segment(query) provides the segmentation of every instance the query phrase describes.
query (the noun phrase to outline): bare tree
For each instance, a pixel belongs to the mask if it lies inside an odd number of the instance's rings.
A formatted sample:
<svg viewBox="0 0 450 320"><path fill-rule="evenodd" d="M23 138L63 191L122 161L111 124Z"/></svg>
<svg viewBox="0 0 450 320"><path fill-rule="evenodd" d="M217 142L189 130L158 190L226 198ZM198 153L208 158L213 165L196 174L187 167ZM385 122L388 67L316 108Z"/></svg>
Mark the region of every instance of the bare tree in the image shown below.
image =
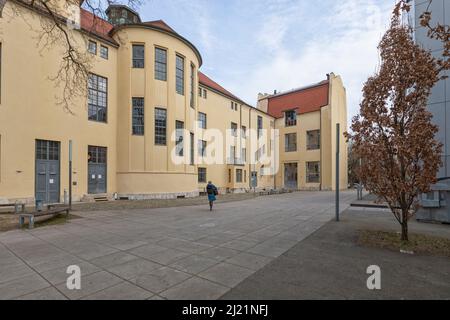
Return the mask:
<svg viewBox="0 0 450 320"><path fill-rule="evenodd" d="M436 175L441 163L440 156L443 146L434 139L438 129L431 121L433 115L425 109L432 87L440 80L440 72L445 68L445 64L414 43L411 28L401 23L400 15L402 10L407 10L400 1L395 8L390 27L379 44L381 64L377 73L368 79L363 88L363 100L360 106L360 114L352 119L351 132L346 134L353 144L353 151L357 157L362 159L358 175L368 190L386 201L396 219L400 223L402 232L401 237L402 241L408 241L408 220L414 213L418 205L417 200L420 194L429 191L431 184L436 183Z"/></svg>
<svg viewBox="0 0 450 320"><path fill-rule="evenodd" d="M106 20L105 10L109 5L116 4L120 4L120 1L110 0L59 0L64 8L78 7L81 3L83 8L92 14L88 29L79 30L69 27L71 22L69 18L61 13L49 0L0 0L0 18L2 18L2 12L6 3L10 1L13 5L13 15L9 19L22 19L26 22L27 18L23 14L23 12L17 8L24 7L36 12L40 20L39 28L35 31L37 35L38 45L42 50L46 50L57 47L62 50L60 65L56 74L49 74L49 79L54 81L56 87L62 87L62 91L61 95L57 97L57 102L62 105L65 110L72 113L71 104L80 97L87 97L87 85L90 71L92 67L92 56L88 54L86 49L87 39L96 34L102 20ZM135 9L141 4L141 0L127 0L122 3ZM81 46L77 43L76 36L84 38L85 45Z"/></svg>

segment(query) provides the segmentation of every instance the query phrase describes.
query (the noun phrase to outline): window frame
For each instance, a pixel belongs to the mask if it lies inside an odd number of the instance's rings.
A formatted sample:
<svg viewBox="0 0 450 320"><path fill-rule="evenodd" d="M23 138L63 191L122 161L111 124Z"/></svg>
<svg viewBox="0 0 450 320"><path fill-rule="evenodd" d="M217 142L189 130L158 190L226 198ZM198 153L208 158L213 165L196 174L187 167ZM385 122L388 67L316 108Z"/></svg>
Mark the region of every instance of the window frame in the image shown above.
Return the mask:
<svg viewBox="0 0 450 320"><path fill-rule="evenodd" d="M291 152L297 152L298 145L297 141L298 141L297 137L297 133L286 133L285 136L285 151L286 153ZM293 141L290 140L290 137L295 137Z"/></svg>
<svg viewBox="0 0 450 320"><path fill-rule="evenodd" d="M137 136L144 136L145 134L145 99L142 97L132 97L132 135ZM142 101L142 105L137 105L136 106L135 101ZM135 115L135 110L140 110L141 111L139 115ZM141 124L138 124L134 122L138 120L140 120ZM138 128L140 128L140 130L134 130Z"/></svg>
<svg viewBox="0 0 450 320"><path fill-rule="evenodd" d="M321 148L321 134L320 129L315 129L317 130L310 130L306 132L307 144L307 150L309 151L316 150L320 150ZM314 144L310 143L311 134L315 134L313 133L318 133L317 136L317 144Z"/></svg>
<svg viewBox="0 0 450 320"><path fill-rule="evenodd" d="M205 140L198 140L198 151L199 157L200 157L204 158L206 155L207 141Z"/></svg>
<svg viewBox="0 0 450 320"><path fill-rule="evenodd" d="M233 137L237 137L238 135L238 124L234 122L231 122L230 129L231 129L231 133Z"/></svg>
<svg viewBox="0 0 450 320"><path fill-rule="evenodd" d="M262 136L263 124L263 117L258 115L257 120L257 135L258 139Z"/></svg>
<svg viewBox="0 0 450 320"><path fill-rule="evenodd" d="M288 110L284 112L285 123L285 127L292 127L297 125L297 113L296 109L292 109L294 110ZM290 114L292 114L295 116L291 119L289 119L288 115Z"/></svg>
<svg viewBox="0 0 450 320"><path fill-rule="evenodd" d="M96 41L89 39L88 42L88 52L94 55L97 55L97 52L98 46ZM91 45L94 45L95 50L93 51L95 52L91 51Z"/></svg>
<svg viewBox="0 0 450 320"><path fill-rule="evenodd" d="M97 122L102 123L108 123L108 78L93 73L89 73L88 86L88 120ZM99 120L98 113L98 109L105 109L105 114L104 119ZM98 105L99 97L103 94L105 94L105 105ZM105 91L99 90L99 80L105 80ZM92 97L91 94L91 90L96 93L95 98L96 96L96 104L90 103ZM90 88L91 82L91 77L94 77L96 80L96 88ZM94 120L90 115L90 111L95 108L96 110L96 117Z"/></svg>
<svg viewBox="0 0 450 320"><path fill-rule="evenodd" d="M236 183L243 183L243 169L238 168L237 170L236 168L236 178L235 176Z"/></svg>
<svg viewBox="0 0 450 320"><path fill-rule="evenodd" d="M320 161L308 161L310 162L306 162L306 183L320 183L321 171ZM312 173L309 171L310 167L310 165L317 165L317 172ZM311 181L311 177L313 177L316 179L312 180Z"/></svg>
<svg viewBox="0 0 450 320"><path fill-rule="evenodd" d="M132 45L132 68L135 69L145 69L145 46L144 44L134 43ZM142 57L135 57L135 49L139 47L144 49L143 50ZM142 66L140 63L137 62L142 62Z"/></svg>
<svg viewBox="0 0 450 320"><path fill-rule="evenodd" d="M109 49L108 47L104 45L100 45L100 57L106 60L110 59L109 58ZM106 51L106 55L104 54Z"/></svg>
<svg viewBox="0 0 450 320"><path fill-rule="evenodd" d="M190 94L190 107L195 109L195 68L196 68L194 64L192 62L190 65L190 73L191 71L190 78L191 83Z"/></svg>
<svg viewBox="0 0 450 320"><path fill-rule="evenodd" d="M190 132L190 164L191 166L195 165L195 136L193 132Z"/></svg>
<svg viewBox="0 0 450 320"><path fill-rule="evenodd" d="M155 133L154 131L155 137L154 142L156 146L167 146L167 109L159 107L156 107L154 113L154 127ZM160 112L165 115L164 119L158 119L158 112ZM158 124L158 121L164 121L164 126ZM163 133L158 133L157 130L162 130L165 132Z"/></svg>
<svg viewBox="0 0 450 320"><path fill-rule="evenodd" d="M176 146L176 150L175 151L177 156L180 157L184 157L184 121L182 121L176 120L175 126L176 130L176 140L175 142ZM181 130L181 135L180 133Z"/></svg>
<svg viewBox="0 0 450 320"><path fill-rule="evenodd" d="M207 183L207 168L205 167L199 167L198 170L198 183ZM202 178L204 179L201 179Z"/></svg>
<svg viewBox="0 0 450 320"><path fill-rule="evenodd" d="M203 129L207 129L207 114L202 112L198 112L198 116L199 128ZM202 120L202 115L205 118L203 119Z"/></svg>
<svg viewBox="0 0 450 320"><path fill-rule="evenodd" d="M161 47L155 46L154 55L155 53L155 59L154 76L155 80L163 81L167 81L167 49ZM164 54L164 61L159 61L158 58L158 52L163 52ZM160 75L161 77L157 76ZM157 68L160 67L160 69Z"/></svg>
<svg viewBox="0 0 450 320"><path fill-rule="evenodd" d="M179 54L176 54L175 72L176 82L176 90L177 94L183 95L184 97L185 93L185 57ZM182 64L178 64L181 60ZM182 69L178 66L181 65Z"/></svg>

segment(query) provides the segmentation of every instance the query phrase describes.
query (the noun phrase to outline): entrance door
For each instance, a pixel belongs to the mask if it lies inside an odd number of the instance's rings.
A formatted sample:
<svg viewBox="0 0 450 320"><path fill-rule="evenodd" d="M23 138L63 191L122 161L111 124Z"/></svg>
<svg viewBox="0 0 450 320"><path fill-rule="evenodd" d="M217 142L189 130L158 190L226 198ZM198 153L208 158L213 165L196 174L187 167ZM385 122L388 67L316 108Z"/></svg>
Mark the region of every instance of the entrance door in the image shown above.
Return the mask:
<svg viewBox="0 0 450 320"><path fill-rule="evenodd" d="M92 146L88 146L88 194L102 194L107 192L107 186L106 182L107 172L107 148L103 147Z"/></svg>
<svg viewBox="0 0 450 320"><path fill-rule="evenodd" d="M284 184L286 188L296 190L298 189L298 164L296 163L287 163L285 164L284 177Z"/></svg>
<svg viewBox="0 0 450 320"><path fill-rule="evenodd" d="M40 140L36 140L35 172L35 196L36 200L40 200L46 203L58 203L60 199L60 143L55 141Z"/></svg>

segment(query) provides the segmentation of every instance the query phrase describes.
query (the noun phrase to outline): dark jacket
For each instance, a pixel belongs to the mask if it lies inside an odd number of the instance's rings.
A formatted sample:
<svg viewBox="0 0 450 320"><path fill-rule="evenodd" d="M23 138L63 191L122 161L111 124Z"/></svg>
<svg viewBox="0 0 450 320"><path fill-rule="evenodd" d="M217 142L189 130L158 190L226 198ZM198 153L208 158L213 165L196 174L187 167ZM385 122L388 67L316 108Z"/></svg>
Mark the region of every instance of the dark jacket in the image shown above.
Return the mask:
<svg viewBox="0 0 450 320"><path fill-rule="evenodd" d="M217 187L216 186L212 184L208 184L206 188L207 194L212 194L217 195L218 193Z"/></svg>

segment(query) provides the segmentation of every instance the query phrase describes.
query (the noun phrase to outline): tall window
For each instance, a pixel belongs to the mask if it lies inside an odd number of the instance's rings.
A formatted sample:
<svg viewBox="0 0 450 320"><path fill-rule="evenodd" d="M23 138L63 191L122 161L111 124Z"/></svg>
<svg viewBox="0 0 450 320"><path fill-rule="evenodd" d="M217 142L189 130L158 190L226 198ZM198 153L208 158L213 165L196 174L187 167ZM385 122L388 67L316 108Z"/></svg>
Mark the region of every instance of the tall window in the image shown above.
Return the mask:
<svg viewBox="0 0 450 320"><path fill-rule="evenodd" d="M202 94L203 90L200 86L198 89L198 93L199 97L202 97Z"/></svg>
<svg viewBox="0 0 450 320"><path fill-rule="evenodd" d="M159 48L155 48L155 79L163 81L167 81L167 51L164 49Z"/></svg>
<svg viewBox="0 0 450 320"><path fill-rule="evenodd" d="M93 121L106 122L107 120L107 79L103 77L93 74L89 74L88 89L88 119Z"/></svg>
<svg viewBox="0 0 450 320"><path fill-rule="evenodd" d="M180 121L176 121L176 154L181 157L184 156L184 122Z"/></svg>
<svg viewBox="0 0 450 320"><path fill-rule="evenodd" d="M198 182L201 183L206 183L207 181L207 169L205 168L198 168Z"/></svg>
<svg viewBox="0 0 450 320"><path fill-rule="evenodd" d="M295 133L285 134L285 152L293 152L297 151L297 134Z"/></svg>
<svg viewBox="0 0 450 320"><path fill-rule="evenodd" d="M257 135L259 139L262 135L263 124L263 120L262 116L258 116L257 121Z"/></svg>
<svg viewBox="0 0 450 320"><path fill-rule="evenodd" d="M238 183L242 183L243 177L243 170L241 169L236 169L236 182Z"/></svg>
<svg viewBox="0 0 450 320"><path fill-rule="evenodd" d="M88 43L88 51L92 54L96 55L97 53L97 43L95 41L89 40Z"/></svg>
<svg viewBox="0 0 450 320"><path fill-rule="evenodd" d="M155 144L158 145L166 145L166 139L167 119L167 109L155 108Z"/></svg>
<svg viewBox="0 0 450 320"><path fill-rule="evenodd" d="M133 60L132 62L133 68L144 68L145 62L145 52L144 45L133 45L132 48Z"/></svg>
<svg viewBox="0 0 450 320"><path fill-rule="evenodd" d="M232 136L238 137L237 136L237 127L238 127L236 123L232 122L231 125L231 132Z"/></svg>
<svg viewBox="0 0 450 320"><path fill-rule="evenodd" d="M319 183L320 181L320 162L307 162L306 165L306 182L309 183Z"/></svg>
<svg viewBox="0 0 450 320"><path fill-rule="evenodd" d="M292 111L286 111L285 114L285 126L287 127L291 126L295 126L297 123L297 114L295 110L290 110Z"/></svg>
<svg viewBox="0 0 450 320"><path fill-rule="evenodd" d="M236 156L236 147L234 146L230 146L230 153L229 164L235 164L236 160L235 162Z"/></svg>
<svg viewBox="0 0 450 320"><path fill-rule="evenodd" d="M247 160L247 150L246 148L242 148L241 151L241 161L245 164Z"/></svg>
<svg viewBox="0 0 450 320"><path fill-rule="evenodd" d="M320 130L314 130L312 131L308 131L307 134L307 150L315 150L320 149Z"/></svg>
<svg viewBox="0 0 450 320"><path fill-rule="evenodd" d="M193 108L195 108L195 67L192 63L191 65L191 74L190 78L191 82L190 102L190 106Z"/></svg>
<svg viewBox="0 0 450 320"><path fill-rule="evenodd" d="M208 128L207 127L207 115L205 113L199 112L198 115L199 128L204 129Z"/></svg>
<svg viewBox="0 0 450 320"><path fill-rule="evenodd" d="M199 140L198 143L198 152L200 157L205 157L206 155L207 141L201 140Z"/></svg>
<svg viewBox="0 0 450 320"><path fill-rule="evenodd" d="M176 57L176 92L179 94L184 95L184 58L178 55Z"/></svg>
<svg viewBox="0 0 450 320"><path fill-rule="evenodd" d="M144 98L132 98L132 134L135 135L144 135Z"/></svg>
<svg viewBox="0 0 450 320"><path fill-rule="evenodd" d="M190 164L193 165L194 165L195 161L195 155L194 144L195 146L194 139L194 133L190 133Z"/></svg>
<svg viewBox="0 0 450 320"><path fill-rule="evenodd" d="M242 138L246 139L245 138L247 137L247 130L246 126L242 126L241 129Z"/></svg>

